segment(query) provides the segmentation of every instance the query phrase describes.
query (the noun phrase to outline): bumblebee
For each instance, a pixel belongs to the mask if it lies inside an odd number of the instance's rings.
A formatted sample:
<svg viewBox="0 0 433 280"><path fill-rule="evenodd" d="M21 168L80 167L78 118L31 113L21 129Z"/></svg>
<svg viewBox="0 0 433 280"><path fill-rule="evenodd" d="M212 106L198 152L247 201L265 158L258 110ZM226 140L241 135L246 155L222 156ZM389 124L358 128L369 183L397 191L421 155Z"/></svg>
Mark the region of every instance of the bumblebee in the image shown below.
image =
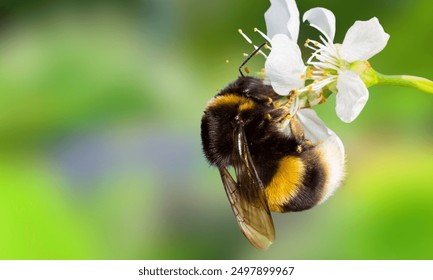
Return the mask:
<svg viewBox="0 0 433 280"><path fill-rule="evenodd" d="M266 249L275 240L275 232L271 212L289 212L306 210L322 202L340 185L344 175L344 165L334 149L326 143L314 143L304 137L304 130L296 114L290 111L289 107L279 105L278 101L281 97L268 85L258 78L241 76L213 97L208 103L201 120L201 137L204 154L208 162L218 168L226 193L240 229L250 243L258 249ZM282 129L282 125L288 122L289 131ZM229 171L229 167L233 167L235 179Z"/></svg>

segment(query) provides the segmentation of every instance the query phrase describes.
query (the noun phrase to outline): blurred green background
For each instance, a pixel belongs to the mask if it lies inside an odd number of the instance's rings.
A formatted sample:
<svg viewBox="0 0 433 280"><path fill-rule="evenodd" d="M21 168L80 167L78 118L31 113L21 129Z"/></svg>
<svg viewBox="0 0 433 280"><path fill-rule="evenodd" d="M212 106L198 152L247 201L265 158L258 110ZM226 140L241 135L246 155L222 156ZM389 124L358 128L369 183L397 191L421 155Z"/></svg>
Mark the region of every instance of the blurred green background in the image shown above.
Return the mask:
<svg viewBox="0 0 433 280"><path fill-rule="evenodd" d="M199 124L207 100L238 75L237 68L251 48L236 31L240 27L258 43L262 40L253 31L254 26L265 31L263 15L269 5L268 1L135 0L131 1L25 1L0 2L0 259L433 259L433 96L412 89L378 86L370 89L370 100L360 117L351 124L343 124L335 115L333 97L317 110L328 125L341 136L347 151L347 178L343 187L324 204L305 212L274 215L277 235L276 243L265 252L255 250L240 233L227 201L217 170L208 166L201 152ZM386 49L370 61L375 69L385 74L413 74L433 79L433 2L429 0L406 0L322 1L304 0L298 2L301 13L318 5L331 9L337 17L337 42L341 42L347 29L358 19L366 20L376 15L391 37ZM300 41L318 34L302 23ZM260 70L265 60L257 56L248 66L254 71Z"/></svg>

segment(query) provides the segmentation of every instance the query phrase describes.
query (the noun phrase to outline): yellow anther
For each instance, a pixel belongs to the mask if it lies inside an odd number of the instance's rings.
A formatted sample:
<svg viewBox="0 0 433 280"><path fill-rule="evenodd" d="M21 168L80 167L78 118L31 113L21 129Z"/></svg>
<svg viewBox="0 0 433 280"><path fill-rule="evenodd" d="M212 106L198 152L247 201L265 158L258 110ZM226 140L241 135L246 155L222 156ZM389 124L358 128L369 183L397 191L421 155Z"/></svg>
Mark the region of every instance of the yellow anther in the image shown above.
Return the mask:
<svg viewBox="0 0 433 280"><path fill-rule="evenodd" d="M265 72L265 68L261 68L260 72L263 73Z"/></svg>
<svg viewBox="0 0 433 280"><path fill-rule="evenodd" d="M314 72L313 68L309 68L307 71L307 76L310 80L311 79L313 75L313 70Z"/></svg>
<svg viewBox="0 0 433 280"><path fill-rule="evenodd" d="M326 70L324 71L323 72L323 76L326 76L330 74L330 72Z"/></svg>
<svg viewBox="0 0 433 280"><path fill-rule="evenodd" d="M320 44L318 42L314 42L314 46L318 47L317 46Z"/></svg>
<svg viewBox="0 0 433 280"><path fill-rule="evenodd" d="M305 79L305 74L301 74L300 77L301 79Z"/></svg>
<svg viewBox="0 0 433 280"><path fill-rule="evenodd" d="M276 102L275 102L274 106L276 107L280 107L281 105L282 104L278 101Z"/></svg>
<svg viewBox="0 0 433 280"><path fill-rule="evenodd" d="M272 120L272 118L270 114L265 114L265 119L270 120Z"/></svg>
<svg viewBox="0 0 433 280"><path fill-rule="evenodd" d="M247 67L244 68L245 72L249 74L250 72L249 68Z"/></svg>
<svg viewBox="0 0 433 280"><path fill-rule="evenodd" d="M269 45L267 44L265 44L264 47L266 49L270 49Z"/></svg>
<svg viewBox="0 0 433 280"><path fill-rule="evenodd" d="M312 92L313 90L313 88L310 84L308 87L308 92Z"/></svg>
<svg viewBox="0 0 433 280"><path fill-rule="evenodd" d="M258 30L255 26L254 31L255 32L259 31Z"/></svg>

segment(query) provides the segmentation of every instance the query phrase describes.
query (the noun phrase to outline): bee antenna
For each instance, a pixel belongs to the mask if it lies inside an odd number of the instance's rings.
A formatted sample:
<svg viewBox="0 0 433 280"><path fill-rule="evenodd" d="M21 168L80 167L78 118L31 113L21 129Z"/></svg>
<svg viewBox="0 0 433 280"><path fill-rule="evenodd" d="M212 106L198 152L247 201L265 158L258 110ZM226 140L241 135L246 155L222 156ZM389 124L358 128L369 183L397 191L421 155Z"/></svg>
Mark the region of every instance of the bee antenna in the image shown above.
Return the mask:
<svg viewBox="0 0 433 280"><path fill-rule="evenodd" d="M263 43L254 50L243 62L239 67L238 69L242 77L246 77L245 76L242 71L242 67L255 55L260 51L260 49L266 45L266 42Z"/></svg>

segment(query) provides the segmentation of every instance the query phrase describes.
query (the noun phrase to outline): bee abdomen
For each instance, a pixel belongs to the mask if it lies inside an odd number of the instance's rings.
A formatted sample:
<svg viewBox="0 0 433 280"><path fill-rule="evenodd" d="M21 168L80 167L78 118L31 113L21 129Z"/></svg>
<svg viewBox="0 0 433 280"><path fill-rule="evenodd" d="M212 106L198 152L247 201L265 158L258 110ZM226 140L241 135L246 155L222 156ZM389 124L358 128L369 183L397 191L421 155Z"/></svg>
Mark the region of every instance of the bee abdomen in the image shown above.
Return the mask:
<svg viewBox="0 0 433 280"><path fill-rule="evenodd" d="M302 183L299 187L297 194L287 203L283 206L284 212L295 211L301 211L309 209L316 205L320 202L327 178L327 175L322 164L316 163L312 164L310 163L304 174Z"/></svg>
<svg viewBox="0 0 433 280"><path fill-rule="evenodd" d="M326 174L323 166L317 156L312 151L307 153L307 157L291 156L285 157L279 161L278 169L270 182L266 187L266 193L271 211L278 212L287 212L307 210L318 204L322 196L322 192L326 181Z"/></svg>

